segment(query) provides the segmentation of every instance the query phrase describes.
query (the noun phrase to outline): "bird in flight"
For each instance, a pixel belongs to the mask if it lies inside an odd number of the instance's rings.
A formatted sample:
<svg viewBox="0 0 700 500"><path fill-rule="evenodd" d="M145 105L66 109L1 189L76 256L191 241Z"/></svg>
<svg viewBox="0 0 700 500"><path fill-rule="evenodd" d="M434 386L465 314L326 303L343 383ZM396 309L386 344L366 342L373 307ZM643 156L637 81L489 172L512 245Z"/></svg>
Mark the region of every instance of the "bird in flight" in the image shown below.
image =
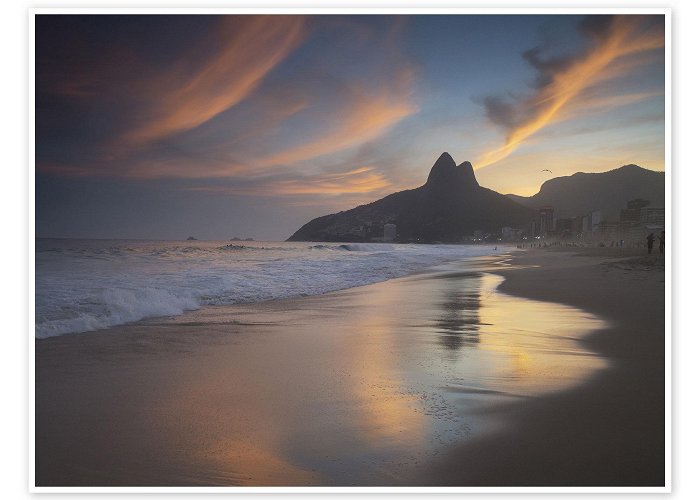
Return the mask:
<svg viewBox="0 0 700 500"><path fill-rule="evenodd" d="M548 169L544 169L541 171L545 172L544 171L552 173L552 171Z"/></svg>

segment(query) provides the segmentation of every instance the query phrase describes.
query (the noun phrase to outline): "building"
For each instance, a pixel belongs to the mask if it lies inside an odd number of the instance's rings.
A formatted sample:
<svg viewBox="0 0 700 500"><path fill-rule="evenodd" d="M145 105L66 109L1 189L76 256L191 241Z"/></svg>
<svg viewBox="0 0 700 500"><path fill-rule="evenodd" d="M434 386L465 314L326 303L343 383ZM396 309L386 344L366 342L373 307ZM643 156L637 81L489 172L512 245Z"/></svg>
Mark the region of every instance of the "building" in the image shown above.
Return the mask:
<svg viewBox="0 0 700 500"><path fill-rule="evenodd" d="M598 232L600 224L602 220L602 214L600 210L590 212L590 231L594 234Z"/></svg>
<svg viewBox="0 0 700 500"><path fill-rule="evenodd" d="M642 210L646 210L650 204L649 200L638 198L627 202L627 207L620 211L619 233L621 238L631 242L643 240L646 234L646 229L642 223Z"/></svg>
<svg viewBox="0 0 700 500"><path fill-rule="evenodd" d="M538 219L532 219L530 222L529 236L534 237L538 236L539 234L538 223Z"/></svg>
<svg viewBox="0 0 700 500"><path fill-rule="evenodd" d="M640 209L640 224L647 226L658 226L663 228L665 225L665 207L645 207Z"/></svg>
<svg viewBox="0 0 700 500"><path fill-rule="evenodd" d="M503 227L501 230L501 241L517 241L522 239L522 230L517 229L509 227Z"/></svg>
<svg viewBox="0 0 700 500"><path fill-rule="evenodd" d="M383 242L393 242L396 238L397 232L396 225L388 223L383 225Z"/></svg>
<svg viewBox="0 0 700 500"><path fill-rule="evenodd" d="M605 241L609 240L618 241L620 238L619 226L619 222L615 221L602 221L598 224L598 228L596 234L598 238Z"/></svg>
<svg viewBox="0 0 700 500"><path fill-rule="evenodd" d="M573 237L578 238L582 237L584 216L578 216L573 218L572 219L572 225L571 232Z"/></svg>
<svg viewBox="0 0 700 500"><path fill-rule="evenodd" d="M640 199L635 199L627 202L627 208L620 211L620 230L625 231L634 228L640 224L641 210L650 204L650 200Z"/></svg>
<svg viewBox="0 0 700 500"><path fill-rule="evenodd" d="M539 209L539 236L546 236L553 233L555 228L554 223L554 209L550 206L544 206Z"/></svg>
<svg viewBox="0 0 700 500"><path fill-rule="evenodd" d="M580 237L587 240L597 236L602 220L602 214L600 210L596 210L585 215L580 218L580 233L579 231Z"/></svg>
<svg viewBox="0 0 700 500"><path fill-rule="evenodd" d="M562 219L556 219L555 224L556 230L558 237L563 238L569 238L576 233L574 233L575 218L566 218Z"/></svg>

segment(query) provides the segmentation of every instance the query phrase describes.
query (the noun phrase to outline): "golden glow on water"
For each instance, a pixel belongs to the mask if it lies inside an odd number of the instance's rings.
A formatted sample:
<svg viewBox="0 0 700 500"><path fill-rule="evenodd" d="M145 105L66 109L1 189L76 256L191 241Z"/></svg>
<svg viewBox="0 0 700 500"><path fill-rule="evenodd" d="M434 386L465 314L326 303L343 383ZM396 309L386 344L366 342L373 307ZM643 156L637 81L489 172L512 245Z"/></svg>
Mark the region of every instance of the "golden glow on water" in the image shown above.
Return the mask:
<svg viewBox="0 0 700 500"><path fill-rule="evenodd" d="M493 366L490 384L508 391L526 394L536 394L560 390L577 383L588 374L605 366L605 362L583 349L576 339L580 338L589 331L604 328L604 322L573 308L551 303L524 300L492 291L503 278L488 274L481 277L483 289L486 293L480 309L481 322L479 350L497 354L499 359Z"/></svg>

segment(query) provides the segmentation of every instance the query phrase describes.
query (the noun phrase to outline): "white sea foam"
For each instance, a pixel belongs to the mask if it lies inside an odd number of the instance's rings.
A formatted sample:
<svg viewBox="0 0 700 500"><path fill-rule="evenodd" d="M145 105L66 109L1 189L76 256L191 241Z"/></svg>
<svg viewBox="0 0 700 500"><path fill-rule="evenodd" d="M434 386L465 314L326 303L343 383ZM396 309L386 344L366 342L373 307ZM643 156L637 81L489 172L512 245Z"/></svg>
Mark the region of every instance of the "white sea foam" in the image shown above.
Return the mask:
<svg viewBox="0 0 700 500"><path fill-rule="evenodd" d="M252 302L295 296L314 295L391 279L445 261L493 253L491 247L448 245L406 245L343 243L333 244L285 243L165 242L85 240L36 240L36 338L45 338L64 334L97 330L146 318L175 315L207 305Z"/></svg>

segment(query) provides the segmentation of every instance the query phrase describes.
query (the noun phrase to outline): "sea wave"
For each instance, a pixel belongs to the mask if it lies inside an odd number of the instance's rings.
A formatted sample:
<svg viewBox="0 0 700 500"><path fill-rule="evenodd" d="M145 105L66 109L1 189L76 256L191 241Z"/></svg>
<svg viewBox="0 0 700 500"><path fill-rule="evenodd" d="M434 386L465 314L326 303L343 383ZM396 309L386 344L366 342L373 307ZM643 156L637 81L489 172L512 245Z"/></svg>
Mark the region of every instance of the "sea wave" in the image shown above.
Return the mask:
<svg viewBox="0 0 700 500"><path fill-rule="evenodd" d="M204 242L182 245L169 242L103 242L87 241L37 245L36 261L35 334L38 339L64 334L98 330L147 318L178 315L204 306L254 302L288 297L314 295L373 283L401 276L441 262L492 253L491 248L453 245L406 245L351 243L309 245L302 243L271 243L239 244Z"/></svg>

